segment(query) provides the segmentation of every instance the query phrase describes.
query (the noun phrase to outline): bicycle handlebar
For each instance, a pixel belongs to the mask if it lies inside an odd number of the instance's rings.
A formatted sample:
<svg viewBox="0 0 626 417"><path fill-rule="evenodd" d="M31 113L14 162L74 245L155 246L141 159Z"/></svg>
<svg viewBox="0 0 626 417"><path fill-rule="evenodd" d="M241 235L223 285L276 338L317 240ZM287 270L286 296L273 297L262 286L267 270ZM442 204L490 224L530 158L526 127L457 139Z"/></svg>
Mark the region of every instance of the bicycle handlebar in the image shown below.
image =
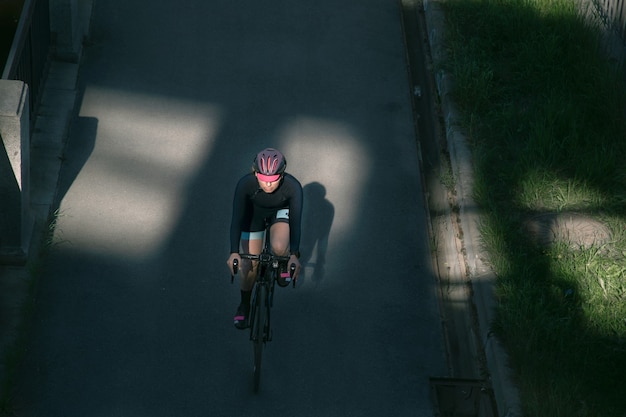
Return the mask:
<svg viewBox="0 0 626 417"><path fill-rule="evenodd" d="M268 263L273 261L284 262L288 261L291 258L287 256L280 256L267 253L263 253L255 255L255 254L240 253L239 255L242 259L257 260L263 263Z"/></svg>
<svg viewBox="0 0 626 417"><path fill-rule="evenodd" d="M263 263L269 263L275 261L281 262L285 262L289 261L290 257L288 256L280 256L266 253L256 254L258 255L243 253L239 253L240 257L244 259L257 260ZM237 259L233 259L233 270L234 274L238 274L239 265ZM293 262L290 266L289 271L292 278L296 268L296 266ZM231 284L234 280L234 275L231 274ZM293 280L293 286L295 289L296 280Z"/></svg>

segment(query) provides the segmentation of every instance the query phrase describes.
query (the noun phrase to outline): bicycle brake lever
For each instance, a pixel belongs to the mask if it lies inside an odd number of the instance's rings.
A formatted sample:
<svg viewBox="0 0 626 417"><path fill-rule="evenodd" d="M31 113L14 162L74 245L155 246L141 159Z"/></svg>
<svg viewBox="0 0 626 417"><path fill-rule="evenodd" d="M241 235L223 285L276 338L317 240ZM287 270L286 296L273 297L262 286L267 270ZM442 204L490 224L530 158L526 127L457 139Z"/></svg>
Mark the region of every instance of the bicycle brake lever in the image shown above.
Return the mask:
<svg viewBox="0 0 626 417"><path fill-rule="evenodd" d="M296 268L295 264L293 262L290 266L290 274L292 278L293 278ZM292 279L292 285L294 289L297 281L294 279Z"/></svg>
<svg viewBox="0 0 626 417"><path fill-rule="evenodd" d="M234 279L234 275L238 273L238 259L234 259L233 262L233 274L231 274L231 284L233 283Z"/></svg>

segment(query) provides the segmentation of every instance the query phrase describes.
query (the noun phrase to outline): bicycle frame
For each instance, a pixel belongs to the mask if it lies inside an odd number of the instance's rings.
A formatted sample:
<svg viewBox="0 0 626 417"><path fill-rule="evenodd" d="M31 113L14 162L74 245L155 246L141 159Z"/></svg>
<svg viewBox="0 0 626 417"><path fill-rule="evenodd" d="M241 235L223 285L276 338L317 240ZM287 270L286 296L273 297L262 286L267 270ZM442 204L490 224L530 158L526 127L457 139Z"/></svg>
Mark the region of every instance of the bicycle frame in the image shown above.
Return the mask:
<svg viewBox="0 0 626 417"><path fill-rule="evenodd" d="M273 298L276 280L280 265L289 261L289 257L273 255L271 251L270 242L270 230L271 226L270 222L266 218L263 248L259 255L243 253L240 253L240 258L258 262L255 283L251 300L250 312L248 319L248 324L250 328L250 340L253 344L254 356L254 389L256 393L259 389L262 351L265 343L271 341L272 337L270 318L271 308L273 304ZM290 271L292 275L296 266L292 265ZM235 273L238 266L235 263Z"/></svg>

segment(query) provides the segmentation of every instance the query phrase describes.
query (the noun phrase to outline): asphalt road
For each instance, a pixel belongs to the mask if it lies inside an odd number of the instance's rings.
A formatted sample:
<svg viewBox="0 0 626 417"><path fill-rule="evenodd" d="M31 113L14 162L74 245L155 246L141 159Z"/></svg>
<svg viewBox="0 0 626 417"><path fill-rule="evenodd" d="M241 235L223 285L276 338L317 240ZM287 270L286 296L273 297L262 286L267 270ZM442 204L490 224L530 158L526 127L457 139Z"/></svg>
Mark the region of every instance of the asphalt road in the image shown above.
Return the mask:
<svg viewBox="0 0 626 417"><path fill-rule="evenodd" d="M446 364L430 254L398 3L380 0L239 2L191 0L182 5L164 1L114 0L96 3L80 75L80 96L59 184L59 214L53 245L42 269L31 336L15 397L17 416L349 416L432 416L428 377L446 375ZM226 267L232 193L238 178L249 170L255 152L267 146L278 147L288 156L288 171L300 179L305 189L305 221L302 252L306 267L298 289L278 289L273 318L274 338L265 351L261 393L252 393L252 350L246 334L233 328L232 317L239 300L238 286L231 285Z"/></svg>

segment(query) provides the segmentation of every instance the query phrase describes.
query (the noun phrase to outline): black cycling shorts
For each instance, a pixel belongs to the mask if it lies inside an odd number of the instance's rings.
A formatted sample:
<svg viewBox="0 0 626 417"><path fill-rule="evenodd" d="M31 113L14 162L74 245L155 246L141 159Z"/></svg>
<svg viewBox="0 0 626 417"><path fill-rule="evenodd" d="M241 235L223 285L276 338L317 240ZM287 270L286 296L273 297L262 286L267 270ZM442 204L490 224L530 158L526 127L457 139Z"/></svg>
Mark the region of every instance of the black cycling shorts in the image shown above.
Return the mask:
<svg viewBox="0 0 626 417"><path fill-rule="evenodd" d="M247 240L262 239L262 233L265 229L265 220L269 219L271 225L280 222L289 223L289 208L275 209L263 209L255 208L253 213L247 220L244 225L241 238Z"/></svg>

